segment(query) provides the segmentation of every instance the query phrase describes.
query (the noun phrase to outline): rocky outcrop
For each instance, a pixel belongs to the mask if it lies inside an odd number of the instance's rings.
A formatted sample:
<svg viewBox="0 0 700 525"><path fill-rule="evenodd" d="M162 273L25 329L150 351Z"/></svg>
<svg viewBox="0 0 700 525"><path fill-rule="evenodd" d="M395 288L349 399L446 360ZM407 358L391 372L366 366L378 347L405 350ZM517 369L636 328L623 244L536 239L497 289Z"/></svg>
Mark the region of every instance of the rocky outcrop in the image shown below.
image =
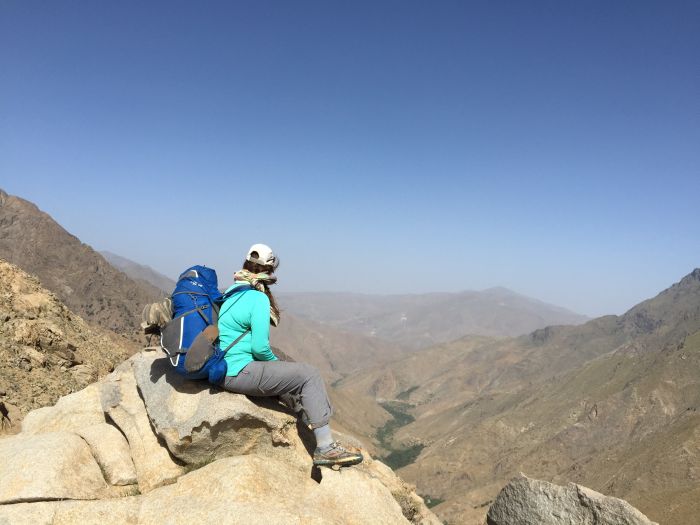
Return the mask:
<svg viewBox="0 0 700 525"><path fill-rule="evenodd" d="M127 439L136 471L139 489L143 494L154 488L172 483L185 471L172 457L167 448L163 447L152 430L151 422L136 387L136 383L130 361L121 366L102 383L101 390L102 408L107 416L119 429Z"/></svg>
<svg viewBox="0 0 700 525"><path fill-rule="evenodd" d="M585 487L571 483L564 487L543 481L529 478L521 474L503 488L490 508L487 517L487 525L528 525L532 524L549 525L659 525L650 521L647 517L624 500L606 496Z"/></svg>
<svg viewBox="0 0 700 525"><path fill-rule="evenodd" d="M338 471L313 469L310 453L312 434L283 406L221 391L204 383L186 382L169 370L166 361L153 351L132 357L99 382L60 400L55 406L38 409L27 416L21 433L0 439L0 524L39 524L115 522L141 524L201 522L204 515L207 522L253 524L324 524L409 523L438 525L438 521L413 490L383 464L368 457L362 465Z"/></svg>
<svg viewBox="0 0 700 525"><path fill-rule="evenodd" d="M5 406L10 419L0 426L0 434L18 432L20 420L30 411L54 403L61 397L80 390L111 371L134 351L124 340L97 327L91 327L57 300L56 296L41 287L38 281L18 268L0 259L0 409ZM83 418L81 410L77 405L75 410L66 411L73 418ZM100 410L97 422L104 422L104 416Z"/></svg>

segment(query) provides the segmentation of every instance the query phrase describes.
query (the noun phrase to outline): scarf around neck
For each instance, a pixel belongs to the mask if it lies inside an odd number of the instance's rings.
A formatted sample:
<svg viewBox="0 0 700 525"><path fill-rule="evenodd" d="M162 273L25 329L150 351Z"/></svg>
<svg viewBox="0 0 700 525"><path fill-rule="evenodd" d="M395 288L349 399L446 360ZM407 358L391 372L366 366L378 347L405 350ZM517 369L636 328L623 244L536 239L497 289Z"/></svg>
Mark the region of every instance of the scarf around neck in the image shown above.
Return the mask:
<svg viewBox="0 0 700 525"><path fill-rule="evenodd" d="M238 271L234 274L234 279L237 281L243 281L249 283L251 287L261 292L266 293L268 287L277 282L277 277L272 273L267 273L263 272L259 273L253 273L248 270L243 269ZM276 327L279 322L279 314L273 310L272 305L270 307L270 323Z"/></svg>

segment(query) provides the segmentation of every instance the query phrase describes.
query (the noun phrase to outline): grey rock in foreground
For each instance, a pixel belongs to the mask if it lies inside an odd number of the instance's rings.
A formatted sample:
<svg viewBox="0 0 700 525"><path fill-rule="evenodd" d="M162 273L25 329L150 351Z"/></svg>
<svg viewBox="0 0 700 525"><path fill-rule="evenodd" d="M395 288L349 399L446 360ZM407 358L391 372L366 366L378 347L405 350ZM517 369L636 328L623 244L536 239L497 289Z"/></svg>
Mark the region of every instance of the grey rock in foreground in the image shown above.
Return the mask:
<svg viewBox="0 0 700 525"><path fill-rule="evenodd" d="M489 510L487 517L487 525L658 525L650 520L643 514L624 500L604 495L582 486L571 483L564 487L543 481L529 478L521 474L504 487Z"/></svg>
<svg viewBox="0 0 700 525"><path fill-rule="evenodd" d="M217 459L243 454L258 453L295 463L302 468L308 467L308 454L298 454L304 447L299 437L295 418L288 414L263 408L246 397L229 393L202 382L188 381L181 377L168 372L169 363L153 351L134 356L132 360L134 377L154 431L165 444L172 455L187 464L205 464Z"/></svg>

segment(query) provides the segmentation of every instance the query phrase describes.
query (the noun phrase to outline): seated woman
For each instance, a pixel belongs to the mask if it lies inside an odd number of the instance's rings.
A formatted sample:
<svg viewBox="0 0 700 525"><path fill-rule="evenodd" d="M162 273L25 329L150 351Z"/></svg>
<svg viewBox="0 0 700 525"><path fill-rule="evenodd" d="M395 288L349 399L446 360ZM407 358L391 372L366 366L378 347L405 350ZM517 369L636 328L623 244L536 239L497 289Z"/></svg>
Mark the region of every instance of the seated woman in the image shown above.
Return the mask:
<svg viewBox="0 0 700 525"><path fill-rule="evenodd" d="M317 369L307 364L278 360L270 348L269 337L270 325L277 326L280 316L279 309L269 287L278 280L273 272L278 267L278 260L270 248L263 244L255 244L249 249L242 269L234 274L235 283L226 291L243 286L240 291L231 295L221 306L218 323L220 347L225 348L235 342L225 355L228 368L227 375L220 386L229 391L251 396L278 396L284 400L297 399L301 406L303 420L312 428L316 439L313 461L315 465L356 465L364 459L361 454L347 449L333 439L329 424L332 411L324 383Z"/></svg>

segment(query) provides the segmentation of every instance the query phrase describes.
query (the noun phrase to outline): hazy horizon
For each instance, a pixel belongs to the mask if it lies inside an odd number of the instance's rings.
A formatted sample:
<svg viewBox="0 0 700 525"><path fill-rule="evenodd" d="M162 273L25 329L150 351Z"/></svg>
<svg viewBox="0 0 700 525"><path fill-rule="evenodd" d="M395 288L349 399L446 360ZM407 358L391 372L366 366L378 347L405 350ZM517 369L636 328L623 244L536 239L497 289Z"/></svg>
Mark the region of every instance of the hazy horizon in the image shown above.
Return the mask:
<svg viewBox="0 0 700 525"><path fill-rule="evenodd" d="M35 203L71 233L98 250L107 250L173 277L192 263L216 267L223 284L239 266L248 247L257 242L269 243L281 258L279 290L394 294L478 290L499 286L590 317L620 313L655 295L700 265L699 207L700 183L700 77L697 73L700 12L695 2L584 3L401 2L390 0L339 5L320 2L202 2L48 3L7 1L0 8L0 189Z"/></svg>

